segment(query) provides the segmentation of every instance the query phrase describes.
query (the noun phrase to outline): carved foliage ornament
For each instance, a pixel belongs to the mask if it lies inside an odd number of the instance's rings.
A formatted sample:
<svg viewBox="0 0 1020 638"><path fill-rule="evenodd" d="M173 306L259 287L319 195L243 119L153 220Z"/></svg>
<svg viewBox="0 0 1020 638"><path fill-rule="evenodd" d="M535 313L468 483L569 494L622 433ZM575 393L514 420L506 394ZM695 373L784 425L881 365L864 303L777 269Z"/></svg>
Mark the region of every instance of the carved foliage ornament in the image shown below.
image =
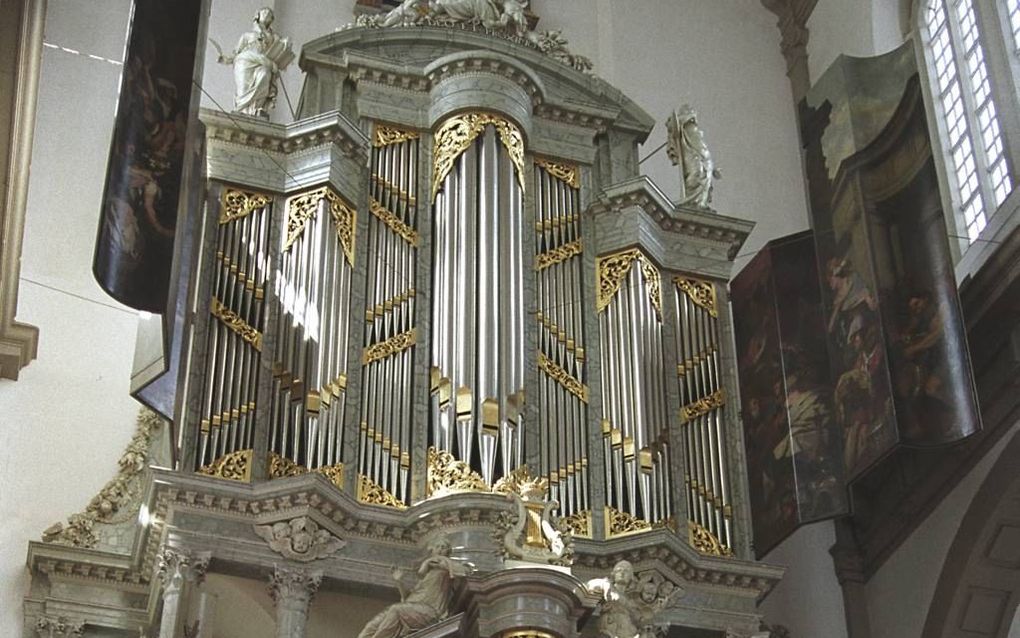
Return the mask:
<svg viewBox="0 0 1020 638"><path fill-rule="evenodd" d="M415 345L417 333L416 329L411 330L394 336L388 339L365 348L362 358L362 364L366 365L375 361L380 360L399 353Z"/></svg>
<svg viewBox="0 0 1020 638"><path fill-rule="evenodd" d="M708 311L712 317L718 317L718 315L715 286L711 282L692 278L678 276L673 278L678 290L688 296L692 302Z"/></svg>
<svg viewBox="0 0 1020 638"><path fill-rule="evenodd" d="M95 529L96 524L115 524L128 520L136 515L142 488L143 473L148 465L150 447L155 434L161 427L162 421L154 412L143 408L138 414L135 433L118 462L119 468L118 472L89 503L83 512L72 515L66 525L58 522L43 532L43 541L76 547L93 548L100 542Z"/></svg>
<svg viewBox="0 0 1020 638"><path fill-rule="evenodd" d="M565 183L573 189L580 189L580 172L578 166L574 164L559 162L542 158L535 158L536 165L542 168L551 176Z"/></svg>
<svg viewBox="0 0 1020 638"><path fill-rule="evenodd" d="M725 405L725 395L722 389L717 391L682 408L680 416L681 423L686 423L696 418L706 414Z"/></svg>
<svg viewBox="0 0 1020 638"><path fill-rule="evenodd" d="M221 457L210 464L199 469L197 473L210 476L242 482L250 482L253 449L247 449L233 452Z"/></svg>
<svg viewBox="0 0 1020 638"><path fill-rule="evenodd" d="M605 310L622 287L635 261L640 262L648 293L649 299L656 312L658 319L662 320L661 299L661 277L658 270L640 250L632 249L599 258L596 263L597 285L597 296L596 303L597 311L601 312Z"/></svg>
<svg viewBox="0 0 1020 638"><path fill-rule="evenodd" d="M338 538L306 516L302 516L288 521L283 521L268 525L254 525L254 532L267 543L271 549L288 559L300 562L308 562L327 557L337 552L345 545L344 541Z"/></svg>
<svg viewBox="0 0 1020 638"><path fill-rule="evenodd" d="M370 208L370 212L386 225L393 232L411 245L415 247L419 246L420 242L419 234L412 228L400 220L398 216L393 213L374 198L369 201Z"/></svg>
<svg viewBox="0 0 1020 638"><path fill-rule="evenodd" d="M306 229L308 223L318 211L320 202L325 200L329 205L329 210L335 226L338 240L350 265L354 266L354 247L356 219L356 213L351 205L346 202L328 186L323 186L312 191L290 198L287 203L287 224L284 251L288 251Z"/></svg>
<svg viewBox="0 0 1020 638"><path fill-rule="evenodd" d="M556 381L566 390L585 403L588 403L589 392L588 387L576 379L568 372L554 362L541 352L537 352L539 370L541 370L552 379Z"/></svg>
<svg viewBox="0 0 1020 638"><path fill-rule="evenodd" d="M358 490L357 499L361 503L399 509L406 509L406 504L401 501L383 487L373 481L367 476L359 474Z"/></svg>
<svg viewBox="0 0 1020 638"><path fill-rule="evenodd" d="M258 351L262 350L262 334L256 329L249 324L239 315L230 309L214 297L210 303L210 313Z"/></svg>
<svg viewBox="0 0 1020 638"><path fill-rule="evenodd" d="M373 130L372 145L377 148L385 147L389 145L398 144L411 140L420 139L420 132L402 129L388 125L376 123Z"/></svg>
<svg viewBox="0 0 1020 638"><path fill-rule="evenodd" d="M82 636L85 624L84 621L73 621L63 617L56 618L44 616L38 618L35 624L36 633L39 638L76 638Z"/></svg>
<svg viewBox="0 0 1020 638"><path fill-rule="evenodd" d="M567 260L575 256L582 254L583 250L582 240L578 239L554 248L541 254L537 255L534 267L536 271L541 271L549 267Z"/></svg>
<svg viewBox="0 0 1020 638"><path fill-rule="evenodd" d="M732 550L722 544L714 534L697 523L689 520L689 542L692 547L700 553L715 556L733 556Z"/></svg>
<svg viewBox="0 0 1020 638"><path fill-rule="evenodd" d="M443 496L449 494L467 492L487 492L489 488L482 477L471 469L468 464L458 460L449 452L430 447L428 451L428 457L426 487L426 493L428 497Z"/></svg>
<svg viewBox="0 0 1020 638"><path fill-rule="evenodd" d="M220 211L219 224L223 225L246 216L252 212L268 205L272 200L270 196L265 194L231 188L225 188L222 193L220 199Z"/></svg>
<svg viewBox="0 0 1020 638"><path fill-rule="evenodd" d="M484 130L486 126L491 125L495 127L506 150L515 166L517 178L522 192L525 192L524 171L524 143L522 135L518 127L503 117L487 113L465 113L453 117L445 121L436 133L433 158L434 166L432 182L431 200L434 202L443 182L451 171L457 159L474 141Z"/></svg>

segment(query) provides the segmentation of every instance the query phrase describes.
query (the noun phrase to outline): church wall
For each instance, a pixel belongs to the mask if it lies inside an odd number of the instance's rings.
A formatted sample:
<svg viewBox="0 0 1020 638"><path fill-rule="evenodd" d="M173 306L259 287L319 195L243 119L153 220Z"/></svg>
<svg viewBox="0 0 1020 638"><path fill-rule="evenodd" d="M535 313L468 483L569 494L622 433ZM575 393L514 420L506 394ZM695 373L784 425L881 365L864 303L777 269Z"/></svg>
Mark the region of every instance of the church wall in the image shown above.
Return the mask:
<svg viewBox="0 0 1020 638"><path fill-rule="evenodd" d="M819 0L808 21L810 34L807 47L808 53L808 62L811 84L815 83L841 54L858 57L868 57L882 54L892 50L903 43L899 14L900 0Z"/></svg>
<svg viewBox="0 0 1020 638"><path fill-rule="evenodd" d="M119 77L121 60L130 0L50 0L45 41L73 51L44 47L36 137L27 218L18 319L41 327L39 358L22 371L19 382L0 381L0 594L0 636L18 635L28 579L24 567L27 544L53 523L81 510L117 469L116 462L133 431L137 404L127 395L136 328L136 313L107 297L92 280L91 263ZM715 205L722 213L757 220L758 226L742 253L749 256L768 239L806 228L807 221L794 120L774 16L755 3L744 0L643 0L639 3L534 1L543 29L562 29L576 51L591 56L598 72L650 112L659 123L641 154L648 155L665 140L664 121L671 110L687 100L697 107L709 143L725 177L717 186ZM214 0L209 34L230 50L259 6L276 6L279 31L299 45L351 20L352 1L268 0ZM217 65L210 50L203 83L213 98L228 109L232 102L232 75L228 67ZM641 167L669 194L676 195L679 176L661 149ZM287 91L296 103L302 81L296 67L287 72ZM286 121L286 100L281 96L276 117Z"/></svg>
<svg viewBox="0 0 1020 638"><path fill-rule="evenodd" d="M40 327L39 357L22 371L18 382L0 380L0 557L0 636L20 636L22 598L28 585L25 561L28 540L39 540L42 530L82 509L117 471L117 461L134 430L137 405L127 394L138 314L107 297L91 278L91 260L121 66L105 60L121 60L129 0L62 0L50 3L44 41L79 52L43 47L37 121L22 262L18 319Z"/></svg>

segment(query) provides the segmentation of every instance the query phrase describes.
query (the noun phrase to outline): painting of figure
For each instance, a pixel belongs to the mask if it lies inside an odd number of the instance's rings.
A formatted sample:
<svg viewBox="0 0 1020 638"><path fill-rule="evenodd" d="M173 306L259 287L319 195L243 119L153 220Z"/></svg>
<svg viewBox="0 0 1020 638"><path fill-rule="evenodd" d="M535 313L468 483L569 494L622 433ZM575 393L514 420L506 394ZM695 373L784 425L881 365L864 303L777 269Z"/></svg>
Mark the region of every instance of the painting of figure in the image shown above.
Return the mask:
<svg viewBox="0 0 1020 638"><path fill-rule="evenodd" d="M136 309L160 313L165 310L173 252L174 239L191 112L197 41L203 4L202 0L185 0L169 3L152 0L136 0L134 8L111 149L93 269L98 282L113 298Z"/></svg>

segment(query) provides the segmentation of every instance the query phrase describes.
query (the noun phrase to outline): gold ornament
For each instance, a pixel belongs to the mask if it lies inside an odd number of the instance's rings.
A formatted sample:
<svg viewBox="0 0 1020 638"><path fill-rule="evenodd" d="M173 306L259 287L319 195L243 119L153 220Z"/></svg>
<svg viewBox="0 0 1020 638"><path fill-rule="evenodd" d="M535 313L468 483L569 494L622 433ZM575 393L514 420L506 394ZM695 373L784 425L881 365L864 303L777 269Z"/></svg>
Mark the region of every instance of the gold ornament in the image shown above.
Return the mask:
<svg viewBox="0 0 1020 638"><path fill-rule="evenodd" d="M215 297L211 299L210 309L211 314L222 322L230 329L242 337L242 339L253 346L257 351L261 351L262 347L262 334L257 330L242 319L239 315L228 308Z"/></svg>
<svg viewBox="0 0 1020 638"><path fill-rule="evenodd" d="M647 283L649 299L655 310L660 323L662 319L661 306L661 278L658 270L639 249L632 249L599 258L596 263L597 287L596 307L598 312L605 310L616 294L621 289L623 282L629 274L632 265L636 260L641 263L642 273Z"/></svg>
<svg viewBox="0 0 1020 638"><path fill-rule="evenodd" d="M522 465L498 480L491 490L495 493L506 494L515 493L522 496L532 491L540 492L544 495L548 490L548 480L541 477L532 477L527 465Z"/></svg>
<svg viewBox="0 0 1020 638"><path fill-rule="evenodd" d="M732 557L733 553L731 549L723 545L714 534L694 521L689 521L689 542L692 548L700 553L715 556Z"/></svg>
<svg viewBox="0 0 1020 638"><path fill-rule="evenodd" d="M590 510L584 510L571 515L566 516L561 519L563 525L570 530L571 534L575 537L591 538L592 514Z"/></svg>
<svg viewBox="0 0 1020 638"><path fill-rule="evenodd" d="M682 425L700 416L707 414L712 411L725 405L725 396L722 390L717 391L706 397L700 399L682 408L680 416Z"/></svg>
<svg viewBox="0 0 1020 638"><path fill-rule="evenodd" d="M260 208L267 206L272 200L271 196L254 192L228 188L223 190L220 199L220 213L219 224L223 225L241 218Z"/></svg>
<svg viewBox="0 0 1020 638"><path fill-rule="evenodd" d="M362 364L366 365L375 361L383 359L396 354L414 346L416 342L416 329L399 334L386 340L372 345L363 350Z"/></svg>
<svg viewBox="0 0 1020 638"><path fill-rule="evenodd" d="M648 531L652 529L652 524L645 520L636 517L626 512L621 511L607 505L605 508L605 524L606 536L610 538L618 536Z"/></svg>
<svg viewBox="0 0 1020 638"><path fill-rule="evenodd" d="M535 162L538 166L545 170L549 175L565 183L573 189L580 189L580 181L579 177L580 173L578 166L574 164L564 163L536 157Z"/></svg>
<svg viewBox="0 0 1020 638"><path fill-rule="evenodd" d="M420 138L420 133L416 131L407 130L395 127L387 124L375 123L373 133L372 146L379 148Z"/></svg>
<svg viewBox="0 0 1020 638"><path fill-rule="evenodd" d="M356 222L356 211L328 186L324 186L309 192L292 197L287 201L287 224L284 251L289 250L299 237L303 234L308 222L317 213L319 204L324 200L328 201L331 215L334 221L339 242L349 263L354 266L354 246Z"/></svg>
<svg viewBox="0 0 1020 638"><path fill-rule="evenodd" d="M674 281L678 290L686 294L691 300L695 304L707 310L712 317L718 317L716 293L714 284L711 282L687 277L677 276Z"/></svg>
<svg viewBox="0 0 1020 638"><path fill-rule="evenodd" d="M406 509L406 505L385 489L371 480L366 476L359 474L358 479L359 477L357 500L362 503L399 509Z"/></svg>
<svg viewBox="0 0 1020 638"><path fill-rule="evenodd" d="M416 248L420 242L419 234L412 228L404 223L394 214L375 199L370 199L370 212L378 218L397 235Z"/></svg>
<svg viewBox="0 0 1020 638"><path fill-rule="evenodd" d="M589 391L586 385L577 380L565 370L559 366L541 352L538 352L538 367L551 378L556 381L566 390L578 398L584 403L588 402Z"/></svg>
<svg viewBox="0 0 1020 638"><path fill-rule="evenodd" d="M661 287L661 278L658 269L645 258L641 261L642 272L645 278L648 288L648 294L651 303L656 312L656 316L661 324L662 318Z"/></svg>
<svg viewBox="0 0 1020 638"><path fill-rule="evenodd" d="M582 254L583 250L582 241L578 239L545 252L536 256L534 270L540 271L554 265L565 261L575 256Z"/></svg>
<svg viewBox="0 0 1020 638"><path fill-rule="evenodd" d="M433 157L433 171L431 201L434 202L443 182L452 169L457 159L474 141L484 130L488 124L495 127L503 144L516 168L518 182L523 193L525 191L524 172L524 142L520 130L507 119L490 113L471 112L458 115L446 120L436 133Z"/></svg>
<svg viewBox="0 0 1020 638"><path fill-rule="evenodd" d="M212 463L199 469L197 473L210 476L242 482L249 482L251 477L251 470L253 454L252 448L233 452L219 458Z"/></svg>
<svg viewBox="0 0 1020 638"><path fill-rule="evenodd" d="M427 464L426 491L427 497L443 496L448 494L468 492L486 492L490 490L482 477L472 470L468 464L458 460L449 452L430 447L428 451Z"/></svg>

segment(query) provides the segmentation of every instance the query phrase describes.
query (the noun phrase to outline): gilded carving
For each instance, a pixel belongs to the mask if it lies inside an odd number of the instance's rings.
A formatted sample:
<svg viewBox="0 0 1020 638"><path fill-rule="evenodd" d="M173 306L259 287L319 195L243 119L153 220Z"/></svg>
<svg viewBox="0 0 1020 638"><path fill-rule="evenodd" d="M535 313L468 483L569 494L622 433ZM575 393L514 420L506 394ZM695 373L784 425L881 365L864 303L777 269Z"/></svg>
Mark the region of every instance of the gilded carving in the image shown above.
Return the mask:
<svg viewBox="0 0 1020 638"><path fill-rule="evenodd" d="M268 475L270 479L298 476L302 475L308 472L307 468L298 464L290 459L273 452L269 452L268 459L269 466L268 471Z"/></svg>
<svg viewBox="0 0 1020 638"><path fill-rule="evenodd" d="M717 391L686 406L681 409L681 423L686 423L698 417L706 414L725 405L725 396L723 390L717 390Z"/></svg>
<svg viewBox="0 0 1020 638"><path fill-rule="evenodd" d="M580 189L580 172L577 165L568 163L558 162L542 158L536 157L535 162L538 166L545 170L549 175L565 183L573 189Z"/></svg>
<svg viewBox="0 0 1020 638"><path fill-rule="evenodd" d="M574 537L591 538L592 514L591 510L584 510L562 518L563 525L568 529Z"/></svg>
<svg viewBox="0 0 1020 638"><path fill-rule="evenodd" d="M486 492L490 490L482 477L471 469L468 464L458 460L449 452L430 447L428 451L427 465L426 492L428 497L444 496L450 494L468 492Z"/></svg>
<svg viewBox="0 0 1020 638"><path fill-rule="evenodd" d="M317 213L320 202L325 200L329 203L331 216L334 221L339 242L349 263L354 266L354 238L356 223L356 211L328 186L323 186L314 190L290 198L287 203L287 215L286 238L283 251L288 251L306 229L308 223Z"/></svg>
<svg viewBox="0 0 1020 638"><path fill-rule="evenodd" d="M210 464L199 469L197 473L210 476L242 482L250 482L253 453L252 449L234 451L222 457Z"/></svg>
<svg viewBox="0 0 1020 638"><path fill-rule="evenodd" d="M660 274L657 268L646 259L643 259L641 263L642 270L648 289L648 293L650 301L656 312L657 317L660 322L662 321L661 282Z"/></svg>
<svg viewBox="0 0 1020 638"><path fill-rule="evenodd" d="M689 542L692 548L700 553L708 555L729 557L733 556L732 550L722 544L714 534L694 521L689 521Z"/></svg>
<svg viewBox="0 0 1020 638"><path fill-rule="evenodd" d="M420 138L420 132L398 128L387 124L375 123L373 131L372 145L377 148L385 147L386 146Z"/></svg>
<svg viewBox="0 0 1020 638"><path fill-rule="evenodd" d="M261 351L262 347L262 334L248 323L236 313L228 308L221 302L217 298L213 297L210 303L210 310L211 314L225 324L228 328L242 337L242 339L254 347L257 351Z"/></svg>
<svg viewBox="0 0 1020 638"><path fill-rule="evenodd" d="M412 228L403 222L394 214L375 199L370 199L370 212L378 218L397 235L406 241L412 246L417 247L420 242L420 238L417 232Z"/></svg>
<svg viewBox="0 0 1020 638"><path fill-rule="evenodd" d="M88 548L95 547L100 541L95 529L96 524L116 524L133 518L137 511L137 501L141 494L143 473L148 466L150 448L154 435L161 427L162 421L156 413L144 408L138 414L135 432L130 442L118 461L119 470L115 477L109 481L81 512L69 517L66 525L59 522L46 529L41 536L44 542Z"/></svg>
<svg viewBox="0 0 1020 638"><path fill-rule="evenodd" d="M495 539L504 557L539 563L570 566L573 560L573 544L570 532L551 512L559 507L559 502L546 500L549 482L544 478L531 476L526 465L522 465L494 485L493 491L505 494L515 505L514 511L501 514L494 533Z"/></svg>
<svg viewBox="0 0 1020 638"><path fill-rule="evenodd" d="M596 304L597 312L603 312L621 288L635 261L641 262L642 273L646 282L649 299L656 312L659 322L662 318L661 285L661 277L658 270L639 249L632 249L599 258L596 263L597 288L596 295Z"/></svg>
<svg viewBox="0 0 1020 638"><path fill-rule="evenodd" d="M582 241L578 239L571 242L564 244L536 256L535 265L534 267L536 271L541 271L549 267L567 260L575 256L582 254L583 250Z"/></svg>
<svg viewBox="0 0 1020 638"><path fill-rule="evenodd" d="M368 477L360 474L358 476L359 481L358 488L357 500L362 503L387 507L398 509L406 509L406 505L396 497L381 486L377 484Z"/></svg>
<svg viewBox="0 0 1020 638"><path fill-rule="evenodd" d="M333 555L344 546L345 542L320 526L306 515L287 521L283 521L268 525L254 525L254 532L267 543L272 550L280 554L285 558L301 562L310 562Z"/></svg>
<svg viewBox="0 0 1020 638"><path fill-rule="evenodd" d="M674 278L677 289L688 296L692 302L708 311L712 317L718 317L716 294L714 283L707 281L685 277L678 276Z"/></svg>
<svg viewBox="0 0 1020 638"><path fill-rule="evenodd" d="M577 380L565 370L559 366L540 351L538 354L538 367L551 378L559 383L562 387L585 403L588 402L589 391L586 385Z"/></svg>
<svg viewBox="0 0 1020 638"><path fill-rule="evenodd" d="M364 349L362 360L363 366L375 361L380 360L399 353L415 345L417 332L415 328L412 330L402 333L381 342L372 345Z"/></svg>
<svg viewBox="0 0 1020 638"><path fill-rule="evenodd" d="M651 523L623 511L618 510L610 506L605 506L605 515L606 523L605 528L607 537L613 537L618 536L651 530L653 527Z"/></svg>
<svg viewBox="0 0 1020 638"><path fill-rule="evenodd" d="M488 113L465 113L446 120L435 134L435 144L433 156L434 165L432 183L431 200L434 202L443 182L452 169L457 159L484 130L486 126L491 125L495 127L503 144L516 168L518 182L523 193L525 189L524 174L524 141L520 130L512 123L503 117Z"/></svg>
<svg viewBox="0 0 1020 638"><path fill-rule="evenodd" d="M219 224L223 225L241 218L260 208L267 206L272 200L270 196L259 193L231 188L227 188L222 191L220 202L220 211Z"/></svg>

